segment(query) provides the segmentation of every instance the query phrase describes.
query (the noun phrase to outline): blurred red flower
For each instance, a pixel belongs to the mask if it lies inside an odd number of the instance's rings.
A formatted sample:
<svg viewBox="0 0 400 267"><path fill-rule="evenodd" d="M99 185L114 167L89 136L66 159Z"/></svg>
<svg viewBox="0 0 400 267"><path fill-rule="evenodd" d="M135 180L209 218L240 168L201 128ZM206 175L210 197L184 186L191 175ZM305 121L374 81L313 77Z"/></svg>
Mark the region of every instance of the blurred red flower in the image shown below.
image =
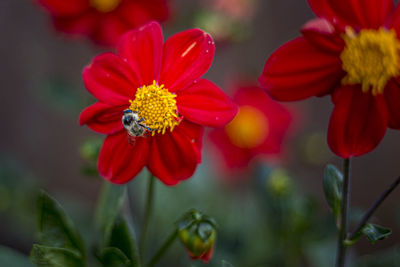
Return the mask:
<svg viewBox="0 0 400 267"><path fill-rule="evenodd" d="M40 4L46 8L51 15L56 29L66 33L87 36L97 43L103 45L112 46L116 44L120 36L127 31L153 20L164 21L168 18L169 12L167 0L36 0Z"/></svg>
<svg viewBox="0 0 400 267"><path fill-rule="evenodd" d="M303 36L295 39L287 43L274 52L267 61L262 74L259 79L260 83L274 99L285 101L301 100L313 96L331 95L334 108L330 121L328 133L328 142L332 151L343 158L362 155L371 151L379 144L388 127L395 129L400 129L400 90L399 86L400 78L400 59L399 54L400 42L398 37L400 33L400 8L395 8L392 0L372 0L368 1L354 0L308 0L309 4L318 18L310 21L302 29Z"/></svg>
<svg viewBox="0 0 400 267"><path fill-rule="evenodd" d="M287 134L292 116L288 109L273 100L258 86L247 86L235 85L236 89L234 93L233 100L238 106L239 111L235 118L222 129L214 129L210 134L210 139L218 149L224 159L224 163L228 170L238 168L246 168L252 159L258 156L262 156L276 157L280 154L283 142Z"/></svg>
<svg viewBox="0 0 400 267"><path fill-rule="evenodd" d="M133 178L146 166L152 174L168 185L174 185L192 175L201 159L201 154L203 126L223 126L235 116L237 109L233 103L216 85L201 77L209 68L212 62L215 48L214 43L208 34L198 29L189 30L173 35L163 44L162 32L159 23L152 22L139 29L130 31L120 39L117 49L117 54L107 53L97 56L90 65L84 69L83 77L86 88L99 102L85 109L80 116L80 124L87 124L92 130L107 135L99 155L98 166L99 173L113 183L125 183ZM143 125L153 131L134 138L134 142L130 141L121 119L127 109L137 113L143 120Z"/></svg>

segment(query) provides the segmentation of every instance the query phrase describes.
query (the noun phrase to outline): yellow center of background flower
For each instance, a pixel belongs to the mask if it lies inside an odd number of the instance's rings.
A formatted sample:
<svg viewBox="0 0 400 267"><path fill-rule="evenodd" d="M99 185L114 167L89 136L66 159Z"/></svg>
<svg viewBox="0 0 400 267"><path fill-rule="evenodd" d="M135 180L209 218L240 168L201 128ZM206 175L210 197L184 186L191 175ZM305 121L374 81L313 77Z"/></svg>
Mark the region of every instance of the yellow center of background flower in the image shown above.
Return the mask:
<svg viewBox="0 0 400 267"><path fill-rule="evenodd" d="M268 121L264 114L259 110L253 107L249 106L241 106L235 118L227 125L226 124L225 130L231 142L236 146L242 148L253 148L263 143L266 138L268 134L269 128Z"/></svg>
<svg viewBox="0 0 400 267"><path fill-rule="evenodd" d="M122 0L90 0L90 3L92 7L93 7L99 11L105 13L109 12L113 10L119 5Z"/></svg>
<svg viewBox="0 0 400 267"><path fill-rule="evenodd" d="M153 130L152 135L156 133L165 133L168 127L172 133L175 126L176 126L180 123L180 119L178 117L176 102L176 95L171 93L161 85L160 87L154 80L153 84L138 88L134 100L130 100L131 105L130 105L129 109L138 113L139 117L145 119L142 123Z"/></svg>
<svg viewBox="0 0 400 267"><path fill-rule="evenodd" d="M361 84L363 92L368 92L370 88L373 95L382 94L387 83L391 78L399 75L399 67L400 69L399 56L400 43L394 30L388 30L381 28L378 30L361 30L357 35L352 28L347 28L346 33L343 37L346 45L340 56L342 63L342 68L348 73L343 79L341 84Z"/></svg>

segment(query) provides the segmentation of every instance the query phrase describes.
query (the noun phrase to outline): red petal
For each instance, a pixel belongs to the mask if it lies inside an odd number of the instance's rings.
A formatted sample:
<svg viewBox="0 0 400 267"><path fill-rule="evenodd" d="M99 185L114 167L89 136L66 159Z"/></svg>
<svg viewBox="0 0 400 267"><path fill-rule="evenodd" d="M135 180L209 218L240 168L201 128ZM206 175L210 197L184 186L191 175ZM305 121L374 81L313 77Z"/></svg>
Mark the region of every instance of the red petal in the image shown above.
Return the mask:
<svg viewBox="0 0 400 267"><path fill-rule="evenodd" d="M55 16L74 16L84 12L85 11L89 8L89 1L75 0L67 0L69 1L61 0L37 0L37 2L49 10L50 13Z"/></svg>
<svg viewBox="0 0 400 267"><path fill-rule="evenodd" d="M201 125L215 127L222 127L233 119L237 112L237 107L223 91L210 81L203 79L178 92L177 103L179 113L189 120Z"/></svg>
<svg viewBox="0 0 400 267"><path fill-rule="evenodd" d="M198 29L191 29L171 36L166 42L164 46L161 72L160 79L160 84L164 84L169 91L174 92L184 88L192 83L206 73L212 63L215 47L210 35Z"/></svg>
<svg viewBox="0 0 400 267"><path fill-rule="evenodd" d="M262 74L259 78L260 85L265 88L270 95L278 100L285 101L291 101L303 99L313 96L321 96L329 93L340 80L344 74L341 68L341 61L338 56L323 52L310 45L302 36L287 43L282 46L270 56L266 63Z"/></svg>
<svg viewBox="0 0 400 267"><path fill-rule="evenodd" d="M222 162L217 162L218 165L224 168L227 172L234 171L238 169L247 167L254 156L252 150L240 148L232 144L224 129L214 129L209 136L210 140L215 144L215 146L219 149L215 152L220 154L219 160Z"/></svg>
<svg viewBox="0 0 400 267"><path fill-rule="evenodd" d="M167 19L169 15L169 11L168 6L166 0L147 0L143 1L127 1L123 2L118 10L121 16L131 26L130 28L142 25L143 24L152 20L163 21Z"/></svg>
<svg viewBox="0 0 400 267"><path fill-rule="evenodd" d="M160 70L163 42L163 38L161 28L159 24L155 22L151 22L137 30L133 30L125 34L121 39L118 45L118 54L125 60L140 79L139 82L142 85L147 85L152 84L154 80L158 80Z"/></svg>
<svg viewBox="0 0 400 267"><path fill-rule="evenodd" d="M80 115L79 120L79 125L87 124L89 128L96 132L104 134L112 134L124 129L121 121L123 110L127 108L127 106L114 106L98 102L84 109Z"/></svg>
<svg viewBox="0 0 400 267"><path fill-rule="evenodd" d="M181 124L174 129L172 133L167 133L163 135L159 135L152 137L151 148L152 155L149 159L148 167L150 171L154 175L167 185L175 185L181 181L189 178L193 175L199 160L199 151L196 144L196 141L188 137L185 132L185 125L183 121Z"/></svg>
<svg viewBox="0 0 400 267"><path fill-rule="evenodd" d="M319 49L327 52L331 52L339 55L343 49L345 44L343 38L341 38L340 33L325 19L313 19L305 24L302 28L301 32L305 38L310 44L314 45Z"/></svg>
<svg viewBox="0 0 400 267"><path fill-rule="evenodd" d="M399 109L400 101L400 88L398 84L394 82L389 82L385 89L384 93L389 112L389 127L393 128L394 129L400 129L400 107Z"/></svg>
<svg viewBox="0 0 400 267"><path fill-rule="evenodd" d="M128 182L136 176L143 168L147 163L149 152L149 142L147 138L142 137L136 138L133 145L129 143L125 131L116 134L107 136L101 149L98 161L98 169L100 174L112 183L121 184Z"/></svg>
<svg viewBox="0 0 400 267"><path fill-rule="evenodd" d="M99 14L96 22L96 26L92 33L90 37L99 44L109 46L115 46L120 38L130 27L120 18L118 13L113 12L105 15L103 14Z"/></svg>
<svg viewBox="0 0 400 267"><path fill-rule="evenodd" d="M362 28L372 28L377 29L384 23L393 10L393 0L367 0L369 1L361 0L308 0L310 6L318 17L327 18L330 22L338 24L343 30L345 26L351 26L358 30Z"/></svg>
<svg viewBox="0 0 400 267"><path fill-rule="evenodd" d="M397 36L400 36L400 5L397 5L395 9L392 14L392 15L388 20L385 26L387 27L385 28L393 28L396 30Z"/></svg>
<svg viewBox="0 0 400 267"><path fill-rule="evenodd" d="M53 21L56 29L63 32L70 34L79 34L88 36L92 36L96 25L97 15L92 12L88 12L79 16L69 17L55 17Z"/></svg>
<svg viewBox="0 0 400 267"><path fill-rule="evenodd" d="M335 105L330 121L328 133L328 143L332 151L341 157L346 158L353 156L359 156L369 152L375 148L380 142L384 135L388 124L388 110L383 95L373 96L370 92L363 93L360 86L343 86L336 90L332 96L332 100Z"/></svg>
<svg viewBox="0 0 400 267"><path fill-rule="evenodd" d="M130 99L134 98L136 90L139 86L137 79L130 70L129 67L121 58L114 54L110 53L105 53L94 58L93 63L84 69L83 75L83 79L86 87L89 92L100 101L112 105L126 105Z"/></svg>
<svg viewBox="0 0 400 267"><path fill-rule="evenodd" d="M201 152L202 146L202 140L204 129L203 127L197 124L191 122L185 119L183 119L179 125L179 130L190 139L193 145L195 150L197 153L197 162L201 164L202 158Z"/></svg>

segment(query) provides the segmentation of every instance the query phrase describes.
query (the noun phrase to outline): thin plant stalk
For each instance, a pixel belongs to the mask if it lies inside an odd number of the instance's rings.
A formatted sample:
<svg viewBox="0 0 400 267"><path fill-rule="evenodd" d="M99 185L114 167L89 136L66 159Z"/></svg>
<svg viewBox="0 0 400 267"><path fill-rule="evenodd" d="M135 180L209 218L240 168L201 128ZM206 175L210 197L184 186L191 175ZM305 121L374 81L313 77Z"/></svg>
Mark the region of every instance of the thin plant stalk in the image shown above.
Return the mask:
<svg viewBox="0 0 400 267"><path fill-rule="evenodd" d="M346 247L344 241L346 240L347 232L347 228L349 203L350 195L350 179L351 165L350 167L351 162L350 158L346 158L348 159L344 159L344 176L342 188L342 198L341 209L340 226L339 230L337 250L336 267L345 267Z"/></svg>
<svg viewBox="0 0 400 267"><path fill-rule="evenodd" d="M154 182L155 178L150 172L149 178L147 195L144 213L143 224L141 231L141 233L139 245L139 249L142 261L142 263L145 257L146 253L146 246L148 230L148 227L152 212L153 208L154 196Z"/></svg>
<svg viewBox="0 0 400 267"><path fill-rule="evenodd" d="M366 213L363 217L358 225L348 238L349 240L353 240L365 225L373 214L377 209L390 194L399 184L400 182L400 175L379 197L373 204Z"/></svg>
<svg viewBox="0 0 400 267"><path fill-rule="evenodd" d="M169 236L161 247L152 258L148 264L147 263L146 267L153 267L162 257L170 247L173 242L174 242L178 235L178 231L176 230L169 235Z"/></svg>

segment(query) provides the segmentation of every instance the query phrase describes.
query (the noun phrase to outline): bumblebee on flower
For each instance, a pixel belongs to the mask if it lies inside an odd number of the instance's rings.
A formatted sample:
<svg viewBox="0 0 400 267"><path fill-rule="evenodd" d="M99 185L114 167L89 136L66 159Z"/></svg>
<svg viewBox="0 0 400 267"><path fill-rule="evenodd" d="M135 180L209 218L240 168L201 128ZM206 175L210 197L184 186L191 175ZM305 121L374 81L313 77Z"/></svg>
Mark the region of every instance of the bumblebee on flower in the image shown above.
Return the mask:
<svg viewBox="0 0 400 267"><path fill-rule="evenodd" d="M84 110L80 117L80 124L87 124L92 130L107 135L99 155L98 165L99 173L111 182L118 183L125 183L132 179L146 166L152 174L168 185L173 185L192 176L197 166L201 161L203 126L222 127L236 115L237 108L221 89L209 81L201 78L211 65L215 51L214 43L208 34L198 29L189 30L173 35L164 44L161 29L158 23L152 22L139 29L128 32L120 40L117 49L117 54L107 53L97 56L89 66L84 69L83 78L87 90L97 98L98 102Z"/></svg>

